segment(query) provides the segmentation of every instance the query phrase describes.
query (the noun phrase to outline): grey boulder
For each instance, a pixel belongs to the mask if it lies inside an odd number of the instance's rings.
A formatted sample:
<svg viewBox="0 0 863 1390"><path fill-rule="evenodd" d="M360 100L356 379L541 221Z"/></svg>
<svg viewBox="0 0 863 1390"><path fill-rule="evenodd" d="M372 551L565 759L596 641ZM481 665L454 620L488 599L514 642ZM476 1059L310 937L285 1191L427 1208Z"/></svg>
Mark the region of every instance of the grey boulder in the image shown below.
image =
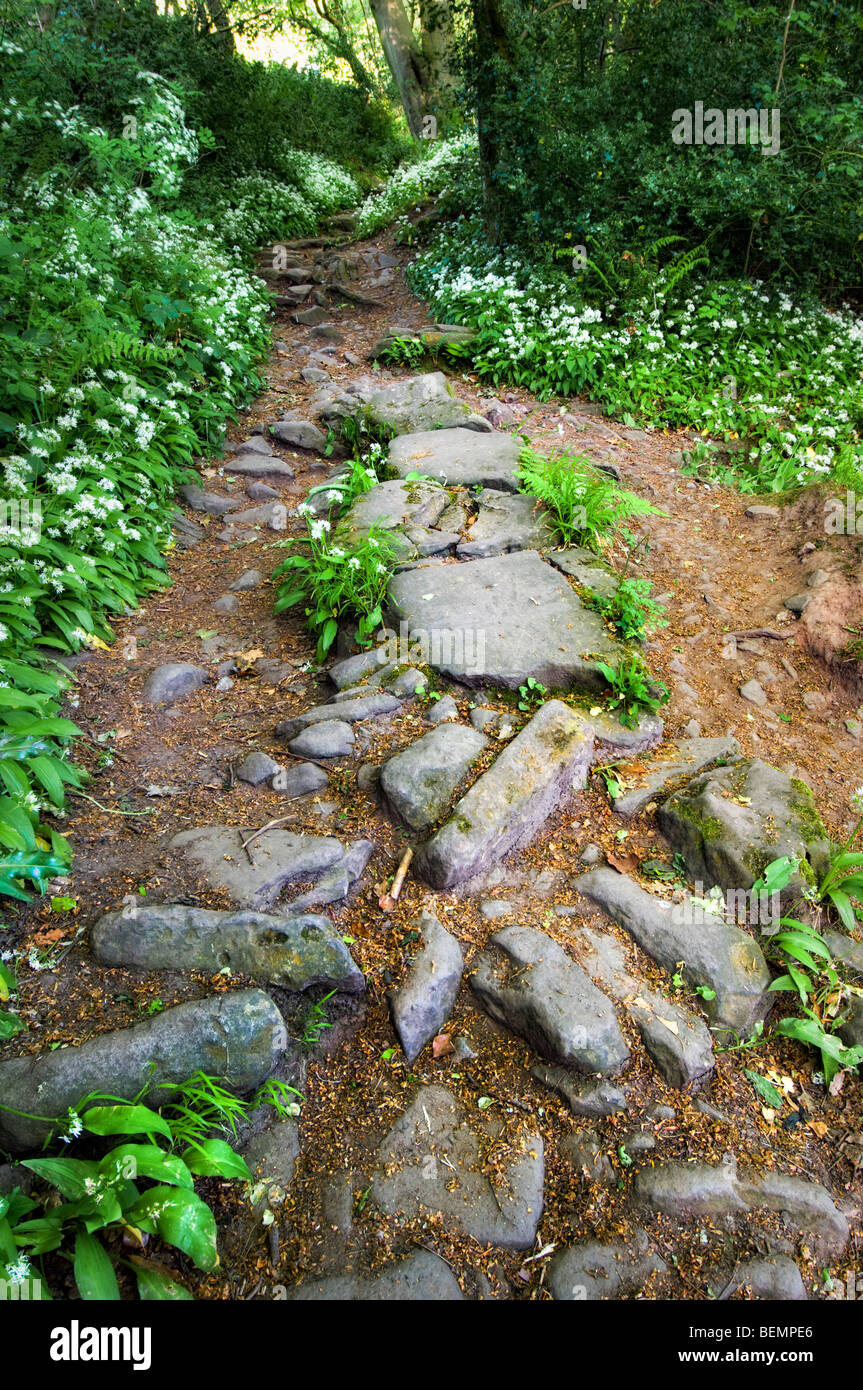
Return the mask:
<svg viewBox="0 0 863 1390"><path fill-rule="evenodd" d="M389 999L394 1025L408 1062L413 1062L428 1042L440 1033L453 1007L461 981L464 961L460 944L440 923L432 913L424 912L417 924L423 939L423 946L411 962L404 984L391 992Z"/></svg>

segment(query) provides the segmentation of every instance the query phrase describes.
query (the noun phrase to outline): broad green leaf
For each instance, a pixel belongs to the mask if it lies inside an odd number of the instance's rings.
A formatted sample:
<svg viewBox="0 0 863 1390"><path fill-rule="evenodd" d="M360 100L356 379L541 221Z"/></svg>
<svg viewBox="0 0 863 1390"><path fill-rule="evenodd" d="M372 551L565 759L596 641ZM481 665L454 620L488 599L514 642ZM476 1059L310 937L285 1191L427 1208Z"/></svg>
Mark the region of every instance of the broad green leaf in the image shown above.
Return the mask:
<svg viewBox="0 0 863 1390"><path fill-rule="evenodd" d="M775 1109L781 1109L784 1104L784 1098L777 1088L765 1078L753 1070L745 1069L745 1074L753 1085L757 1093L766 1104Z"/></svg>
<svg viewBox="0 0 863 1390"><path fill-rule="evenodd" d="M115 1273L109 1257L100 1242L92 1235L79 1230L76 1236L74 1260L74 1273L77 1286L82 1299L89 1301L119 1301L120 1295Z"/></svg>
<svg viewBox="0 0 863 1390"><path fill-rule="evenodd" d="M153 1144L124 1144L112 1150L100 1163L101 1171L107 1175L120 1175L128 1181L134 1181L140 1178L148 1178L193 1190L193 1180L186 1162L178 1156L165 1153Z"/></svg>
<svg viewBox="0 0 863 1390"><path fill-rule="evenodd" d="M249 1182L253 1181L253 1176L242 1156L235 1152L226 1141L214 1137L188 1147L183 1154L183 1159L192 1173L202 1176L216 1176L241 1179Z"/></svg>
<svg viewBox="0 0 863 1390"><path fill-rule="evenodd" d="M87 1109L81 1117L84 1128L97 1135L138 1134L160 1133L170 1140L172 1136L170 1125L163 1117L145 1105L135 1104L128 1105L94 1106Z"/></svg>
<svg viewBox="0 0 863 1390"><path fill-rule="evenodd" d="M40 1159L23 1160L23 1166L29 1169L58 1189L62 1196L70 1200L75 1201L89 1195L87 1183L91 1185L99 1175L99 1166L96 1162L67 1158L46 1158Z"/></svg>
<svg viewBox="0 0 863 1390"><path fill-rule="evenodd" d="M198 1267L206 1271L214 1269L218 1263L216 1227L214 1217L208 1206L194 1193L173 1187L159 1186L147 1192L125 1214L129 1223L153 1234L157 1234L167 1243L175 1246L189 1256Z"/></svg>

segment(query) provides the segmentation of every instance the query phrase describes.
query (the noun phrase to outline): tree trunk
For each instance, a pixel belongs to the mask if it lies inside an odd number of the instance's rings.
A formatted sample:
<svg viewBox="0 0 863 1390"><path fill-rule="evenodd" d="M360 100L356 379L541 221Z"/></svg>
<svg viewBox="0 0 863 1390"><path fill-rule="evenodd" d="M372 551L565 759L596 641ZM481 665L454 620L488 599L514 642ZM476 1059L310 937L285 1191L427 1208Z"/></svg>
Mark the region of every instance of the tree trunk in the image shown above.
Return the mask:
<svg viewBox="0 0 863 1390"><path fill-rule="evenodd" d="M508 85L504 80L505 71L512 63L510 47L497 0L472 0L476 45L474 68L480 162L483 187L484 219L487 236L495 244L505 239L509 220L508 203L500 158L498 108L506 99Z"/></svg>
<svg viewBox="0 0 863 1390"><path fill-rule="evenodd" d="M370 0L372 12L379 31L384 52L397 87L411 133L417 140L423 136L423 116L431 113L427 106L428 75L422 50L414 34L402 0Z"/></svg>
<svg viewBox="0 0 863 1390"><path fill-rule="evenodd" d="M420 0L421 42L427 78L426 94L427 110L436 114L439 134L445 134L455 107L455 95L458 81L455 69L455 41L450 0Z"/></svg>

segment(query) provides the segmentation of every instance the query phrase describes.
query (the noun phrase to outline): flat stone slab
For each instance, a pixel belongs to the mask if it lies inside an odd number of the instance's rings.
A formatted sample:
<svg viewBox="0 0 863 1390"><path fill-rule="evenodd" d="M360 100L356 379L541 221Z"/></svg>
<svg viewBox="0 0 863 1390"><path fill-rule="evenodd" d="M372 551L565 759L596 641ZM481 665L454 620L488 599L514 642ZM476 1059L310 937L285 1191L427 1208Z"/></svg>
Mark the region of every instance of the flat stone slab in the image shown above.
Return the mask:
<svg viewBox="0 0 863 1390"><path fill-rule="evenodd" d="M254 833L254 829L216 826L198 828L182 832L170 840L171 848L180 852L185 861L214 887L225 890L237 905L263 910L272 906L285 886L292 881L315 878L342 860L345 852L342 843L334 838L292 833L281 830L270 830L258 836L248 847L248 855L241 845Z"/></svg>
<svg viewBox="0 0 863 1390"><path fill-rule="evenodd" d="M715 1062L711 1034L701 1019L690 1010L663 996L627 972L623 947L611 936L584 929L577 939L587 947L580 956L585 969L617 1000L622 1003L638 1028L647 1051L665 1080L677 1089L685 1089L699 1084L712 1072Z"/></svg>
<svg viewBox="0 0 863 1390"><path fill-rule="evenodd" d="M421 431L461 427L474 431L491 432L491 424L457 398L443 373L433 372L421 374L388 384L367 394L365 400L357 399L357 414L370 425L394 435L406 435ZM326 420L343 418L346 412L342 401L323 406L321 417Z"/></svg>
<svg viewBox="0 0 863 1390"><path fill-rule="evenodd" d="M547 559L563 573L571 577L580 585L591 590L601 597L611 597L616 591L619 582L616 576L600 565L595 555L580 546L566 550L549 551Z"/></svg>
<svg viewBox="0 0 863 1390"><path fill-rule="evenodd" d="M434 888L445 889L485 870L518 845L534 837L560 803L585 786L593 747L592 730L561 701L549 701L540 708L523 730L505 747L489 770L482 774L456 805L452 816L421 850L416 864L420 873Z"/></svg>
<svg viewBox="0 0 863 1390"><path fill-rule="evenodd" d="M617 814L627 818L635 815L647 805L671 782L696 775L709 765L734 760L741 754L737 739L722 737L709 738L697 737L677 741L662 755L652 759L646 774L642 775L639 786L630 786L617 798L612 797L612 804Z"/></svg>
<svg viewBox="0 0 863 1390"><path fill-rule="evenodd" d="M683 902L674 905L650 894L632 880L608 867L593 870L575 880L575 889L601 906L615 921L631 934L639 946L672 976L678 969L693 987L706 986L715 992L715 999L703 999L704 1010L718 1029L728 1028L743 1036L749 1036L756 1022L765 1018L775 999L767 990L772 978L759 945L749 934L701 907L688 894Z"/></svg>
<svg viewBox="0 0 863 1390"><path fill-rule="evenodd" d="M126 965L148 970L170 969L197 970L213 975L227 966L233 972L296 992L320 984L355 994L364 988L364 977L351 958L348 948L327 917L310 915L287 917L247 911L232 912L212 911L180 904L130 906L100 918L91 930L91 951L105 965Z"/></svg>
<svg viewBox="0 0 863 1390"><path fill-rule="evenodd" d="M585 609L565 578L531 549L463 564L410 570L395 574L389 585L389 608L395 622L406 620L411 641L423 641L428 650L428 665L469 686L492 684L515 690L532 676L548 688L608 689L596 665L597 658L616 664L621 652L597 613Z"/></svg>
<svg viewBox="0 0 863 1390"><path fill-rule="evenodd" d="M387 1215L403 1214L409 1219L426 1214L442 1216L445 1227L454 1228L484 1245L491 1244L507 1249L527 1249L533 1244L543 1207L544 1156L541 1136L527 1136L506 1164L499 1185L493 1186L483 1170L482 1132L492 1141L496 1133L495 1121L481 1116L471 1124L461 1103L443 1087L424 1087L387 1135L378 1152L378 1167L371 1184L371 1200Z"/></svg>
<svg viewBox="0 0 863 1390"><path fill-rule="evenodd" d="M461 946L431 912L424 912L417 923L423 942L422 948L412 960L404 984L390 992L389 1001L394 1024L408 1062L413 1062L426 1044L439 1033L450 1014L460 987L464 962Z"/></svg>
<svg viewBox="0 0 863 1390"><path fill-rule="evenodd" d="M682 853L692 878L730 890L748 890L772 860L788 855L813 863L815 873L826 867L826 833L815 806L811 790L804 783L756 758L746 758L698 777L668 799L657 813L660 827L674 849ZM792 881L792 887L802 887L807 880L798 874Z"/></svg>
<svg viewBox="0 0 863 1390"><path fill-rule="evenodd" d="M544 1058L589 1075L619 1072L630 1056L611 1003L559 944L539 929L515 925L503 929L491 938L488 947L477 958L469 984L490 1016L526 1039Z"/></svg>
<svg viewBox="0 0 863 1390"><path fill-rule="evenodd" d="M841 1253L848 1241L850 1232L847 1219L836 1207L827 1189L806 1179L777 1172L739 1174L734 1156L730 1156L718 1166L669 1162L640 1170L634 1181L634 1193L637 1203L678 1218L681 1214L693 1217L734 1216L762 1208L782 1213L787 1223L804 1234L816 1253L822 1256L835 1256Z"/></svg>
<svg viewBox="0 0 863 1390"><path fill-rule="evenodd" d="M305 729L314 724L329 720L337 720L350 724L394 712L401 707L401 701L394 695L384 692L373 692L353 699L313 707L301 714L279 723L275 728L276 735L290 743Z"/></svg>
<svg viewBox="0 0 863 1390"><path fill-rule="evenodd" d="M279 476L289 480L294 478L294 469L289 465L274 455L250 453L235 456L224 464L226 472L254 478L270 476Z"/></svg>
<svg viewBox="0 0 863 1390"><path fill-rule="evenodd" d="M445 489L434 484L391 480L380 483L358 496L348 511L340 521L336 535L342 542L355 541L367 535L373 525L385 530L433 527L450 503L449 495Z"/></svg>
<svg viewBox="0 0 863 1390"><path fill-rule="evenodd" d="M355 1273L339 1274L316 1280L309 1280L287 1291L286 1301L313 1301L336 1302L359 1301L461 1301L464 1297L457 1279L446 1262L431 1251L417 1250L406 1258L385 1268L379 1275L366 1277Z"/></svg>
<svg viewBox="0 0 863 1390"><path fill-rule="evenodd" d="M389 450L389 461L401 477L415 471L447 485L467 487L480 486L514 492L518 490L518 459L522 443L510 436L493 431L482 433L473 429L455 428L446 431L432 430L402 435L392 441Z"/></svg>
<svg viewBox="0 0 863 1390"><path fill-rule="evenodd" d="M399 819L416 831L423 831L435 823L451 805L452 796L488 743L487 739L475 730L461 725L441 724L424 735L406 749L387 761L382 768L380 785L389 807Z"/></svg>
<svg viewBox="0 0 863 1390"><path fill-rule="evenodd" d="M514 551L545 548L554 544L554 530L542 506L534 497L486 488L478 495L479 513L470 529L469 538L458 543L456 555L463 560L484 558Z"/></svg>
<svg viewBox="0 0 863 1390"><path fill-rule="evenodd" d="M549 1287L556 1301L597 1301L622 1298L641 1291L649 1280L654 1290L657 1278L668 1272L666 1263L651 1250L645 1232L638 1231L634 1246L618 1241L605 1244L594 1240L580 1242L569 1249L557 1252L549 1264Z"/></svg>
<svg viewBox="0 0 863 1390"><path fill-rule="evenodd" d="M148 1086L145 1103L167 1101L172 1091L155 1089L161 1084L177 1087L199 1069L219 1079L230 1089L240 1094L250 1091L269 1076L287 1047L287 1034L281 1014L267 993L251 988L180 1004L130 1028L99 1035L80 1045L0 1062L0 1091L4 1105L34 1114L58 1118L61 1132L66 1112L90 1092L110 1093L131 1100ZM0 1145L11 1152L38 1151L59 1127L0 1110Z"/></svg>

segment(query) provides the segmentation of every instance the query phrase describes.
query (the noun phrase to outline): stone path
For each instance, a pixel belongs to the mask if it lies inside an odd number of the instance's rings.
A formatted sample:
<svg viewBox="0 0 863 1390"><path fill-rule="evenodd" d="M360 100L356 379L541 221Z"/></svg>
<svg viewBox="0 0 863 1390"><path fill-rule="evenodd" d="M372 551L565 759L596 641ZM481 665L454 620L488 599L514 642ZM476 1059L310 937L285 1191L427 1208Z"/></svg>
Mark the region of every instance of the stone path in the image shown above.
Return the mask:
<svg viewBox="0 0 863 1390"><path fill-rule="evenodd" d="M812 1259L841 1261L860 1208L780 1150L770 1173L752 1168L753 1134L743 1141L707 1094L738 1091L742 1068L719 1045L751 1037L775 1001L757 924L704 905L708 889L746 893L769 859L790 852L818 870L826 834L808 786L742 749L738 738L690 732L667 741L659 715L626 729L605 706L598 660L617 660L623 649L572 586L608 595L617 579L588 551L557 549L548 517L517 490L518 441L461 399L442 373L336 383L326 312L312 314L300 248L284 307L308 333L303 381L320 388L309 406L238 442L218 474L205 468L201 488L183 488L177 542L190 557L221 547L210 582L213 622L238 620L280 552L258 553L263 569L225 563L233 551L299 528L296 505L306 486L340 473L320 456L347 420L393 433L388 456L396 478L371 488L338 520L337 539L347 545L380 524L396 537L400 562L388 588L387 619L400 642L358 652L345 626L319 690L311 690L302 661L272 657L202 628L200 661L159 661L135 691L158 730L208 698L237 701L246 671L273 697L254 710L242 760L231 763L230 793L242 796L226 820L219 784L200 786L185 818L142 847L141 872L153 886L144 903L129 896L91 924L89 953L99 968L181 980L237 976L250 986L173 1004L155 1017L61 1049L0 1061L0 1092L20 1108L54 1115L95 1087L136 1093L152 1060L166 1085L204 1068L246 1093L270 1073L310 1090L300 1122L255 1116L243 1139L260 1180L249 1219L256 1240L264 1212L278 1237L267 1246L275 1279L281 1243L296 1251L288 1296L298 1300L547 1296L570 1299L680 1296L679 1268L708 1220L722 1224L703 1298L732 1277L754 1297L802 1298L819 1292ZM656 815L655 855L679 855L676 886L637 876L637 866L590 845L562 870L533 866L537 848L592 820L591 769L626 761L606 811L620 846ZM333 1053L305 1045L302 1019L324 994L333 999ZM0 1145L23 1154L45 1130L0 1111ZM405 896L390 916L376 908L406 847L414 854ZM327 1089L355 1088L369 1067L378 1075L370 1095L331 1115ZM525 711L512 696L533 677L548 697ZM371 1212L392 1257L381 1269L367 1228ZM705 1162L693 1165L684 1130L699 1121ZM860 966L863 946L836 933L835 950ZM745 1170L721 1153L738 1140L749 1159ZM382 942L402 932L395 955ZM481 1268L468 1255L492 1252Z"/></svg>

